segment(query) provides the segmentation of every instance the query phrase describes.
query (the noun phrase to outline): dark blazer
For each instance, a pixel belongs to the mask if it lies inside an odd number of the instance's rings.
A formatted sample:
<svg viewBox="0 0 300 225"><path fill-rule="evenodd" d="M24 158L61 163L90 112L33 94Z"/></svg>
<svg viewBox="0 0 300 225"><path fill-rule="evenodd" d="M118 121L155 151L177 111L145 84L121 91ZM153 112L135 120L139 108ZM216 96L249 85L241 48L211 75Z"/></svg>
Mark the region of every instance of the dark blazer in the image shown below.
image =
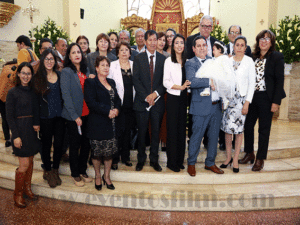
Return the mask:
<svg viewBox="0 0 300 225"><path fill-rule="evenodd" d="M246 55L252 58L252 54L250 46L247 45L246 52L245 50L245 55ZM227 50L227 53L229 56L230 52L230 47L228 43L226 46Z"/></svg>
<svg viewBox="0 0 300 225"><path fill-rule="evenodd" d="M90 70L90 74L98 75L97 74L95 67L96 58L99 56L99 51L95 51L97 52L89 53L87 56L87 62L89 70ZM114 61L117 60L117 57L113 54L110 52L107 53L107 57L110 61Z"/></svg>
<svg viewBox="0 0 300 225"><path fill-rule="evenodd" d="M135 57L133 64L133 77L132 79L135 90L136 90L136 94L134 102L133 109L139 111L146 111L146 109L149 105L145 100L148 95L155 91L157 91L161 97L155 104L152 108L160 107L164 108L164 98L163 96L165 92L165 87L163 86L163 82L164 62L166 58L165 56L156 51L155 64L155 68L153 82L153 89L151 93L151 80L149 62L148 57L146 52L141 53Z"/></svg>
<svg viewBox="0 0 300 225"><path fill-rule="evenodd" d="M266 86L266 91L272 103L275 103L279 105L281 104L281 100L286 97L286 95L284 89L284 58L283 54L275 51L274 50L271 54L266 57L265 71L264 71Z"/></svg>
<svg viewBox="0 0 300 225"><path fill-rule="evenodd" d="M97 77L93 79L86 79L84 87L84 98L89 109L89 114L87 124L87 138L94 140L107 140L113 138L114 135L113 131L112 120L108 116L111 109L111 103L109 91L103 86ZM107 78L108 83L110 84L113 89L115 94L114 97L114 108L117 108L120 112L121 105L121 101L118 94L114 80Z"/></svg>
<svg viewBox="0 0 300 225"><path fill-rule="evenodd" d="M77 73L70 68L71 67L67 67L62 70L61 75L60 83L61 87L62 97L64 102L64 106L62 112L62 117L70 121L75 121L79 116L80 118L82 114L83 102L83 94L81 85ZM90 73L88 69L86 76L88 77Z"/></svg>
<svg viewBox="0 0 300 225"><path fill-rule="evenodd" d="M187 52L187 59L191 59L191 58L195 57L195 55L192 49L193 44L193 40L196 39L194 38L200 35L200 33L197 33L197 34L190 36L187 38L186 46ZM217 39L211 36L210 35L211 48L211 52L215 41L219 41Z"/></svg>
<svg viewBox="0 0 300 225"><path fill-rule="evenodd" d="M39 94L41 95L36 95L36 97L34 99L34 104L36 104L38 105L37 109L39 113L39 117L42 117L47 118L49 115L48 103L48 99L47 94L43 95ZM61 72L57 71L55 71L58 77L57 83L58 81L59 83L59 88L60 86L60 82ZM62 99L61 105L62 109L63 107L63 101ZM61 96L61 100L62 98L62 94L60 92ZM49 87L48 88L49 90Z"/></svg>
<svg viewBox="0 0 300 225"><path fill-rule="evenodd" d="M139 54L138 52L132 49L131 50L131 55L129 59L132 61L134 61L135 57L135 56ZM116 49L112 49L110 53L114 54L116 57Z"/></svg>

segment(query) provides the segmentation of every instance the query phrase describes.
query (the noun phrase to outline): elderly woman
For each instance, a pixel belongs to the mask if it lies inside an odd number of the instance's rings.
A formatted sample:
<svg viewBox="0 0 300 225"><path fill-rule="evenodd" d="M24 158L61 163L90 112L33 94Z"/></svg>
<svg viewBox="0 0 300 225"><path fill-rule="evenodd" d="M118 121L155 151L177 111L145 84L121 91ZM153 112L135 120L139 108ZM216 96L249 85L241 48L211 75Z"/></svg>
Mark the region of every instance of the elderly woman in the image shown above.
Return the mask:
<svg viewBox="0 0 300 225"><path fill-rule="evenodd" d="M133 61L129 60L131 53L131 48L129 43L123 41L117 45L116 50L119 60L112 62L110 68L110 72L108 78L114 79L116 86L122 105L119 116L120 125L121 131L119 135L119 155L113 160L112 169L115 170L118 168L119 156L120 154L122 163L128 166L132 166L132 163L130 161L130 137L131 131L135 125L135 114L133 110L133 103L135 92L132 81L132 72Z"/></svg>
<svg viewBox="0 0 300 225"><path fill-rule="evenodd" d="M32 193L31 188L31 182L33 170L33 159L35 154L37 154L40 149L40 143L37 137L37 133L40 128L39 124L38 111L33 103L33 99L34 93L31 87L31 80L34 72L32 67L29 62L24 62L18 65L16 87L9 90L6 101L6 107L7 121L12 132L13 148L13 153L18 157L19 165L15 174L15 185L14 198L15 206L25 209L26 205L23 195L24 194L33 200L37 200L37 196Z"/></svg>
<svg viewBox="0 0 300 225"><path fill-rule="evenodd" d="M102 33L98 35L96 39L96 46L97 44L96 52L90 53L87 57L88 67L90 71L90 74L92 74L96 75L95 64L96 58L99 56L103 56L107 57L110 61L114 61L117 60L117 57L109 51L110 47L110 41L109 36L104 33Z"/></svg>
<svg viewBox="0 0 300 225"><path fill-rule="evenodd" d="M87 55L91 52L89 46L89 41L87 37L83 35L81 35L77 38L76 43L80 46L85 57L87 57Z"/></svg>
<svg viewBox="0 0 300 225"><path fill-rule="evenodd" d="M279 108L282 99L286 96L283 88L284 86L284 55L275 51L275 35L269 30L262 30L256 37L255 49L253 54L253 58L255 62L256 77L255 90L253 100L249 107L249 112L245 124L244 144L246 153L243 159L241 159L238 163L245 164L249 162L253 163L255 161L252 171L260 171L264 166L264 161L267 157L268 147L273 113L279 110ZM254 128L257 118L259 122L258 151L255 159L253 143L254 145Z"/></svg>
<svg viewBox="0 0 300 225"><path fill-rule="evenodd" d="M116 48L117 44L118 44L119 40L118 34L115 32L109 32L108 34L110 41L110 47L109 51L111 51Z"/></svg>
<svg viewBox="0 0 300 225"><path fill-rule="evenodd" d="M104 173L102 177L104 185L106 184L107 188L113 190L115 188L110 179L110 173L112 162L112 158L116 155L118 150L116 132L116 122L115 120L119 113L121 105L121 101L119 97L114 80L107 78L109 74L110 64L109 59L103 56L97 56L95 65L97 73L97 77L93 79L88 79L85 84L85 91L84 96L90 110L90 114L88 120L88 127L87 136L90 140L92 152L92 160L95 171L95 187L98 191L102 189L102 185L100 169L100 159L104 158Z"/></svg>
<svg viewBox="0 0 300 225"><path fill-rule="evenodd" d="M69 155L71 174L73 178L75 185L81 187L88 183L93 181L88 176L86 172L87 168L87 164L90 148L89 140L86 136L87 122L87 117L89 113L89 110L84 100L84 83L89 75L89 71L87 65L86 60L80 47L77 43L73 43L68 47L64 64L64 68L61 73L61 90L64 103L62 113L62 117L66 119L66 124L69 134L69 141L70 145L69 150Z"/></svg>
<svg viewBox="0 0 300 225"><path fill-rule="evenodd" d="M172 42L176 34L175 30L171 28L168 28L166 32L166 40L167 42L164 50L171 55Z"/></svg>
<svg viewBox="0 0 300 225"><path fill-rule="evenodd" d="M226 168L228 165L233 163L233 172L237 173L239 172L238 161L243 135L245 119L249 109L249 104L251 103L254 92L255 82L255 67L253 61L250 57L246 56L245 53L247 46L247 39L243 36L238 36L234 42L234 48L235 56L231 57L229 61L235 72L236 84L236 89L233 98L229 99L228 107L225 111L223 115L222 123L221 128L225 133L225 142L226 146L227 158L225 162L219 168ZM231 155L232 145L232 135L236 135L235 146L235 153L233 159Z"/></svg>
<svg viewBox="0 0 300 225"><path fill-rule="evenodd" d="M187 108L187 89L191 82L186 80L185 69L185 63L186 59L185 50L185 40L183 36L179 34L176 34L172 42L171 57L167 58L164 65L164 71L163 84L167 89L167 100L166 104L167 118L167 167L171 170L178 173L180 169L184 169L183 165L185 152L186 126Z"/></svg>

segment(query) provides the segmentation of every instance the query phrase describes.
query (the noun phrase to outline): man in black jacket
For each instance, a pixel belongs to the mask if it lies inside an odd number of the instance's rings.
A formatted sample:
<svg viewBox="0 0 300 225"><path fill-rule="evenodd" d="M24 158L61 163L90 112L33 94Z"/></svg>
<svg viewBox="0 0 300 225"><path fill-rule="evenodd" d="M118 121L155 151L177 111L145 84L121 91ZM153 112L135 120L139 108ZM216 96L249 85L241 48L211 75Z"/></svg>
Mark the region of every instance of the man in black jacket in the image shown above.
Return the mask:
<svg viewBox="0 0 300 225"><path fill-rule="evenodd" d="M230 41L230 43L226 45L227 50L227 54L230 56L232 56L233 52L233 45L236 37L242 35L242 30L240 26L236 25L231 25L228 30L228 37ZM251 49L250 46L247 45L247 48L245 54L246 55L250 57L252 57Z"/></svg>
<svg viewBox="0 0 300 225"><path fill-rule="evenodd" d="M212 33L213 27L213 20L211 16L207 15L206 15L202 17L199 24L199 30L200 32L187 38L187 59L190 59L194 57L195 55L192 49L193 41L195 38L196 37L200 35L204 37L205 37L208 48L208 51L207 56L212 57L213 55L212 47L213 47L215 41L217 41L217 39L213 37L210 36L211 31Z"/></svg>

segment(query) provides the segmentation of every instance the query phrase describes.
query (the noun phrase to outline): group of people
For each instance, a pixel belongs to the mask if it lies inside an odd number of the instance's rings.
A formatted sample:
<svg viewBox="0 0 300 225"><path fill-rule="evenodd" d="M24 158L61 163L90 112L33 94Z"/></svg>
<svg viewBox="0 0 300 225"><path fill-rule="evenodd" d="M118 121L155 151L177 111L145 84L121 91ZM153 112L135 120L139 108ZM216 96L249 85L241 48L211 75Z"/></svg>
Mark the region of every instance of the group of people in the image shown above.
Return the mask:
<svg viewBox="0 0 300 225"><path fill-rule="evenodd" d="M17 85L8 92L6 103L6 117L12 136L14 154L19 158L19 167L16 171L16 185L14 195L15 204L19 207L26 207L23 193L33 199L37 199L30 189L34 155L40 151L43 163L44 178L52 188L62 184L58 171L63 150L63 143L66 136L69 142L69 155L71 174L75 184L80 187L93 180L87 173L87 164L90 154L95 171L95 189L102 190L102 183L109 189L115 189L110 177L110 169L118 169L118 161L130 167L131 131L137 127L138 133L138 149L136 171L142 171L146 160L146 136L150 131L150 166L157 171L162 171L159 161L160 132L165 112L166 140L167 168L175 172L185 169L184 162L186 143L187 109L189 105L189 138L187 171L191 177L196 175L195 166L203 137L207 153L204 168L218 174L225 173L215 164L218 142L220 149L226 146L227 158L220 167L225 168L232 164L234 172L239 172L239 164L254 163L252 171L259 171L263 168L267 153L273 113L277 111L282 99L286 96L283 89L284 77L284 62L283 55L275 51L275 35L269 30L263 30L257 35L253 55L245 37L241 35L241 28L236 25L231 26L228 32L230 43L226 46L221 42L210 36L214 23L210 16L203 16L199 25L200 32L186 39L172 29L157 33L153 30L145 31L141 28L135 31L136 46L130 46L130 33L124 30L119 33L99 34L96 39L96 52L90 52L88 39L84 36L79 36L75 42L68 45L64 39L58 39L54 52L52 41L46 38L40 40L40 51L41 55L37 72L33 70L31 57L20 62L17 71ZM259 120L259 143L257 155L254 154L254 129L257 119ZM16 40L21 52L23 45L26 53L32 52L25 36ZM239 156L244 132L245 141L245 157L239 161ZM52 164L50 155L52 144L54 149ZM104 163L104 173L101 177L101 163ZM233 135L235 152L232 159ZM216 75L210 71L220 71Z"/></svg>

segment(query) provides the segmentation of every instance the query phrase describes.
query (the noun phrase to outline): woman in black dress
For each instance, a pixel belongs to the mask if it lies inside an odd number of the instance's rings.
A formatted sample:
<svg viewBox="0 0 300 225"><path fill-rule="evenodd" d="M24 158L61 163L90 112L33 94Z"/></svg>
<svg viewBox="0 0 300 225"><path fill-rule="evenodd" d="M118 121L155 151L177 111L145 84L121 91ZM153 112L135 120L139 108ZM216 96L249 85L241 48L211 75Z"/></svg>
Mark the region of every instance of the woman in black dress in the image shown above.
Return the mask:
<svg viewBox="0 0 300 225"><path fill-rule="evenodd" d="M118 94L114 80L107 78L109 73L110 63L109 59L103 56L97 56L95 65L97 73L97 77L93 79L87 79L85 83L84 90L85 90L84 95L85 100L90 111L87 124L87 136L90 140L92 152L92 160L95 171L95 188L100 191L102 187L100 168L100 159L104 157L104 173L102 177L104 185L107 184L107 188L113 190L115 188L110 179L110 174L113 156L114 158L118 151L116 132L115 118L118 117L121 106L121 101Z"/></svg>
<svg viewBox="0 0 300 225"><path fill-rule="evenodd" d="M40 126L41 132L42 149L41 154L44 167L44 171L43 178L48 181L49 186L53 188L62 183L58 173L58 171L62 154L62 147L64 138L65 120L61 116L63 104L62 99L60 85L60 72L56 70L57 66L57 62L54 51L50 49L46 49L42 54L40 60L40 65L36 74L33 79L33 86L37 96L36 100L37 100L39 107ZM53 155L53 164L51 167L51 160L50 151L53 143L54 148Z"/></svg>
<svg viewBox="0 0 300 225"><path fill-rule="evenodd" d="M33 103L34 95L33 89L31 87L31 80L34 73L32 66L27 62L23 62L18 66L17 73L17 85L8 92L6 103L6 108L7 120L12 133L13 147L13 153L19 158L19 167L16 169L15 182L14 201L16 206L25 209L26 205L23 194L27 195L31 200L37 200L37 196L32 193L31 188L31 183L33 168L33 157L40 149L40 143L37 137L37 133L40 129L37 111Z"/></svg>

